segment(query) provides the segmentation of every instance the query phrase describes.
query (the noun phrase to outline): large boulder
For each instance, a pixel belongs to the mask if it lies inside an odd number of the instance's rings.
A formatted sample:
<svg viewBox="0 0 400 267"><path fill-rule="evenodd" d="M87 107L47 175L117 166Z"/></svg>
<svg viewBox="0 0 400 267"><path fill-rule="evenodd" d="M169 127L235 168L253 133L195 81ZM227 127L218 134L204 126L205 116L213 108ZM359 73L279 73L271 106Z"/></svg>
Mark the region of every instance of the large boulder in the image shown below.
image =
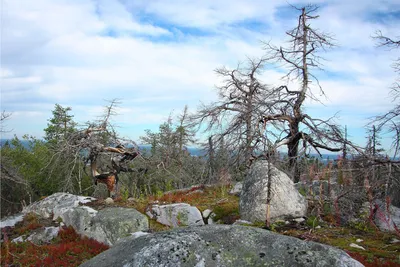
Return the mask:
<svg viewBox="0 0 400 267"><path fill-rule="evenodd" d="M162 266L167 267L184 266L277 266L350 266L354 267L363 266L343 251L323 244L303 241L292 237L281 235L261 229L252 227L224 225L209 225L207 226L197 226L174 229L170 231L157 233L136 238L132 237L128 238L106 251L89 260L80 266L85 267L121 266L128 267L145 266L149 267Z"/></svg>
<svg viewBox="0 0 400 267"><path fill-rule="evenodd" d="M25 208L21 212L25 214L33 212L45 218L51 218L55 220L59 217L65 212L70 209L78 206L82 204L90 202L96 199L91 197L77 196L72 194L66 193L55 193L50 196L40 201L33 203Z"/></svg>
<svg viewBox="0 0 400 267"><path fill-rule="evenodd" d="M145 213L151 218L162 224L174 227L186 226L195 225L204 225L203 217L200 211L195 207L185 203L174 203L176 204L160 205L152 205Z"/></svg>
<svg viewBox="0 0 400 267"><path fill-rule="evenodd" d="M271 180L271 188L270 217L271 221L282 219L289 217L301 217L306 215L307 207L307 200L298 192L289 176L275 167L271 164L271 169L268 173L268 163L266 160L261 160L254 163L244 181L239 204L241 219L253 222L261 221L265 221L267 212L267 194L268 174L270 172Z"/></svg>
<svg viewBox="0 0 400 267"><path fill-rule="evenodd" d="M85 206L81 206L69 210L62 215L63 222L67 225L72 227L80 234L87 236L107 245L112 246L120 240L138 231L145 231L149 229L149 223L147 217L136 210L131 208L111 207L97 211Z"/></svg>
<svg viewBox="0 0 400 267"><path fill-rule="evenodd" d="M385 231L396 232L396 226L398 230L399 228L400 230L400 208L391 205L390 204L388 208L385 202L378 200L376 200L374 204L375 209L375 213L374 220L376 224L381 231Z"/></svg>

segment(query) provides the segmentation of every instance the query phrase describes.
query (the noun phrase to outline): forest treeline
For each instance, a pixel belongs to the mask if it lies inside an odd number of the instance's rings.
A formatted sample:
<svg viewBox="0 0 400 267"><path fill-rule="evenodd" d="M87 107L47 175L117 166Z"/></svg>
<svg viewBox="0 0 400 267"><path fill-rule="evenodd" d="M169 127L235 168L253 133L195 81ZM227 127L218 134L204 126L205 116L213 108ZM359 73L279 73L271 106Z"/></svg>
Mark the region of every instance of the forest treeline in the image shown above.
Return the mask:
<svg viewBox="0 0 400 267"><path fill-rule="evenodd" d="M44 132L44 140L27 135L21 138L29 145L25 146L17 136L1 147L1 216L11 213L40 198L60 191L91 196L98 188L94 183L97 175L113 173L118 174L119 182L118 194L124 198L133 197L138 198L196 184L229 183L242 180L251 164L258 159L268 159L285 171L297 182L315 179L332 179L341 184L353 184L364 188L367 181L372 197L390 198L393 203L399 205L399 162L385 155L380 142L382 131L393 134L395 156L399 153L400 106L398 100L400 86L398 80L393 82L392 91L395 106L385 114L377 114L368 127L369 131L367 147L363 147L348 140L345 126L337 124L334 119L325 119L312 116L305 111L305 100L321 101L317 96L325 93L318 80L317 74L321 67L322 55L335 46L333 36L320 31L312 26L313 21L321 18L317 15L318 7L311 5L296 9L298 15L297 25L287 31L286 46L277 46L270 42L263 42L262 48L265 52L261 58L249 58L235 68L221 67L214 70L222 82L217 86L218 101L202 105L192 115L185 106L182 113L175 117L171 115L156 131L146 130L139 140L134 141L121 137L118 133L112 119L119 104L119 100L112 100L107 104L102 118L80 125L74 119L72 107L66 107L56 104ZM286 70L280 86L272 87L259 78L267 68L276 68L280 66ZM326 165L317 158L309 158L310 153L321 153L325 151L338 152L342 157ZM374 37L378 46L398 48L400 41L376 32ZM190 146L202 147L206 156L192 156L186 149ZM12 119L12 114L3 112L1 116L1 131L7 131L3 123L8 119ZM394 57L393 66L395 72L400 73L400 60ZM199 131L208 134L205 140L197 140L196 135ZM149 149L140 151L138 144L149 144Z"/></svg>

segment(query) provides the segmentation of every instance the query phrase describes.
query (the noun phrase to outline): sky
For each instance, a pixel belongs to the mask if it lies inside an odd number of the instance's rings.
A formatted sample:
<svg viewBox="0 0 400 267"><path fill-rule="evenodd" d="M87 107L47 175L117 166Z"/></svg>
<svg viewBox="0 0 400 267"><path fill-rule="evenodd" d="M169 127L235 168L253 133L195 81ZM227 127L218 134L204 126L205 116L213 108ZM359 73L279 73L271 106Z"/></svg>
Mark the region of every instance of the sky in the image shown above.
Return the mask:
<svg viewBox="0 0 400 267"><path fill-rule="evenodd" d="M301 6L311 3L319 5L319 19L312 21L312 26L333 36L336 47L321 54L325 58L323 72L316 73L326 96L319 99L323 103L308 101L304 109L315 117L328 118L336 114L338 123L347 126L350 139L360 145L365 145L366 139L365 126L371 117L384 113L395 105L390 96L390 87L397 77L390 64L400 56L400 51L379 48L371 37L378 29L385 35L395 38L400 36L400 2L396 0L351 0L314 1L248 0L150 0L1 0L1 109L13 114L4 124L11 131L1 134L3 139L28 134L41 139L56 103L66 107L71 107L74 120L82 125L101 116L107 100L116 99L122 101L113 120L120 135L136 140L144 134L145 129L156 131L161 123L165 122L170 114L179 115L186 104L192 112L201 104L218 100L215 86L221 85L214 69L224 66L234 68L248 57L253 58L263 56L262 42L269 41L277 45L285 45L287 40L286 31L296 26L299 13L288 5ZM280 78L286 71L280 67L266 69L259 79L268 84L277 85L284 83ZM385 148L389 150L391 140L388 136L383 141Z"/></svg>

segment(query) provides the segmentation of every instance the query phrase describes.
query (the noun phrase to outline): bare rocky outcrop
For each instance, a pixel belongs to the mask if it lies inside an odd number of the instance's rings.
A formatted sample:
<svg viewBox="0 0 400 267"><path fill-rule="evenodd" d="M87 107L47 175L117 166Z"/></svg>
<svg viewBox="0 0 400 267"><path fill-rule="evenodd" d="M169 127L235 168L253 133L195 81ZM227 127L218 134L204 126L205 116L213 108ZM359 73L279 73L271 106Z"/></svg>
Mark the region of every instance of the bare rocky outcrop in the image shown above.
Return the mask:
<svg viewBox="0 0 400 267"><path fill-rule="evenodd" d="M251 168L243 183L243 187L240 198L240 204L239 204L241 219L253 222L266 221L268 190L267 186L268 182L268 172L271 175L271 185L270 220L274 221L288 217L302 217L306 215L307 207L307 200L298 191L295 187L291 179L283 172L279 170L271 164L271 168L270 172L268 170L268 162L265 160L261 160L254 163Z"/></svg>
<svg viewBox="0 0 400 267"><path fill-rule="evenodd" d="M304 266L327 266L331 267L340 266L359 267L363 266L343 251L323 244L303 241L292 237L282 235L258 228L242 226L222 225L209 225L177 228L170 231L156 233L135 238L131 237L118 244L81 265L83 267L123 266L128 267L145 266L152 267L159 266L172 267L179 266L183 267L188 266Z"/></svg>
<svg viewBox="0 0 400 267"><path fill-rule="evenodd" d="M70 209L78 206L81 204L87 203L96 199L92 197L78 196L71 194L58 192L60 193L55 193L51 195L40 201L33 203L25 208L23 209L22 213L26 214L32 212L37 214L45 218L51 218L55 220L59 217L65 212Z"/></svg>
<svg viewBox="0 0 400 267"><path fill-rule="evenodd" d="M56 193L48 197L25 208L23 213L28 213L33 212L43 217L55 220L61 218L65 225L73 227L77 233L87 236L107 245L112 246L118 241L128 236L132 233L139 231L147 231L149 228L148 218L136 210L132 208L112 207L108 207L98 211L88 206L80 205L95 200L90 197L77 196L66 193Z"/></svg>
<svg viewBox="0 0 400 267"><path fill-rule="evenodd" d="M147 231L149 228L148 218L136 210L131 208L110 207L97 211L85 206L82 206L71 209L64 213L62 217L65 224L74 228L78 233L94 239L102 243L112 246L120 240L138 231Z"/></svg>

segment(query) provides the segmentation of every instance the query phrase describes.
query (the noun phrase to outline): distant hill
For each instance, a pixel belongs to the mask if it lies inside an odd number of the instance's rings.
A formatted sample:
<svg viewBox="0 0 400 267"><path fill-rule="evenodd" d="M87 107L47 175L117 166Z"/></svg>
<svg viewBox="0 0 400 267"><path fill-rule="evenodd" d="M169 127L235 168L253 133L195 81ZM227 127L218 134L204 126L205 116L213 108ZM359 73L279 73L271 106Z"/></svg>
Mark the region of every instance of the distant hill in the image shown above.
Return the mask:
<svg viewBox="0 0 400 267"><path fill-rule="evenodd" d="M313 158L317 158L321 160L321 161L325 163L329 161L338 159L339 155L340 154L323 154L320 156L317 154L310 154L309 156ZM193 156L206 156L206 152L203 149L195 147L187 147L188 152ZM150 151L151 147L151 145L138 145L140 150L145 150ZM20 140L21 142L25 148L29 148L29 141L21 139ZM0 144L1 148L7 141L10 141L10 139L0 139ZM282 158L285 154L286 153L281 153Z"/></svg>

